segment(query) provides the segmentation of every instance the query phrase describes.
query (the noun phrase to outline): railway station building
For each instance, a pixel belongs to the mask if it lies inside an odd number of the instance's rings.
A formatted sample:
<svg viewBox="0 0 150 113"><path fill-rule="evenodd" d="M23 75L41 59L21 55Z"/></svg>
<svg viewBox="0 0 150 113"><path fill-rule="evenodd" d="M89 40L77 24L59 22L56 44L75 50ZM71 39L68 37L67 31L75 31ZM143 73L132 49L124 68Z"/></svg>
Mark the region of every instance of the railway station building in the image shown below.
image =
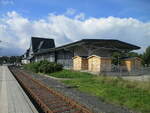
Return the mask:
<svg viewBox="0 0 150 113"><path fill-rule="evenodd" d="M102 69L102 66L104 66L111 68L110 66L111 64L111 57L113 52L120 52L127 53L133 50L141 49L138 46L124 42L119 40L109 39L84 39L74 42L62 46L56 47L55 48L55 43L53 39L49 39L36 37L32 37L31 39L31 43L30 47L27 51L23 56L23 60L27 60L29 62L37 62L43 60L47 60L51 62L54 62L62 64L64 67L65 68L79 70L89 70L101 70L99 69L94 69L93 62L96 62L93 60L97 59L99 63L100 68L103 70L111 70L109 69ZM94 67L98 68L98 66L96 66ZM108 66L106 66L107 63Z"/></svg>

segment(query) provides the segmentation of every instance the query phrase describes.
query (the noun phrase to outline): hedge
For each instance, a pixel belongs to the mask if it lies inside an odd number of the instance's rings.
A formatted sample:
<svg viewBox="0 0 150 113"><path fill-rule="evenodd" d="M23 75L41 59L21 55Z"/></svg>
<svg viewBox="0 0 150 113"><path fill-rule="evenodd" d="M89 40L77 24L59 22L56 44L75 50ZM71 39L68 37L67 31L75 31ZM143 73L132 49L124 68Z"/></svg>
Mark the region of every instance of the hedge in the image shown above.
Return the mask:
<svg viewBox="0 0 150 113"><path fill-rule="evenodd" d="M46 60L42 60L44 61L36 62L24 65L24 68L28 70L30 70L37 73L39 72L44 73L51 73L55 72L60 71L64 68L63 67L61 64L53 63L55 62L50 62Z"/></svg>

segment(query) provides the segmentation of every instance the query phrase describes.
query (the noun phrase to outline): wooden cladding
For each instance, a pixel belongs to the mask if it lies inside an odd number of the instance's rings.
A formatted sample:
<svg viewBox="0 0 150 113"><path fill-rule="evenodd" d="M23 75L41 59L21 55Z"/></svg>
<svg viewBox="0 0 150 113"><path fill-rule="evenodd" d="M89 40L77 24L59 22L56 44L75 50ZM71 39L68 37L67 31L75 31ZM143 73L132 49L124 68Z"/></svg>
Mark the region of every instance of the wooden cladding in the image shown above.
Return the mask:
<svg viewBox="0 0 150 113"><path fill-rule="evenodd" d="M73 69L76 70L87 70L93 72L100 72L98 73L105 72L111 72L112 70L112 59L109 57L101 57L96 55L92 55L92 56L87 57L89 58L85 57L77 56L73 57ZM123 59L121 62L120 68L121 67L122 67L122 71L127 71L129 72L139 70L141 69L141 59L136 57L132 58Z"/></svg>
<svg viewBox="0 0 150 113"><path fill-rule="evenodd" d="M87 58L83 57L85 58L79 56L75 56L73 59L73 69L76 70L88 70L94 72L100 72L111 71L111 58L101 57L94 55L91 56Z"/></svg>
<svg viewBox="0 0 150 113"><path fill-rule="evenodd" d="M105 72L108 71L106 72L111 71L111 58L107 57L101 57L94 55L93 55L89 57L88 60L88 70L94 72Z"/></svg>
<svg viewBox="0 0 150 113"><path fill-rule="evenodd" d="M131 58L123 59L121 62L121 66L124 66L125 67L125 71L131 72L132 71L140 70L141 68L141 62L142 60L141 59L137 57L135 57Z"/></svg>
<svg viewBox="0 0 150 113"><path fill-rule="evenodd" d="M84 58L79 56L75 56L74 58L73 56L73 69L76 70L88 70L88 62L87 58Z"/></svg>

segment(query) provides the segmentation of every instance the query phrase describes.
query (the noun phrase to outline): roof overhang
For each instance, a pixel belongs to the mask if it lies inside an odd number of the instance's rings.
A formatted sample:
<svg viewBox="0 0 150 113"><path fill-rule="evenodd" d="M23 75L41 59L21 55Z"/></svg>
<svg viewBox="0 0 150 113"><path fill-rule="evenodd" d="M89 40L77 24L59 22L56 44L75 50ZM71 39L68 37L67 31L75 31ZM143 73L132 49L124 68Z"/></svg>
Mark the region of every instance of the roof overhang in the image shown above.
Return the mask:
<svg viewBox="0 0 150 113"><path fill-rule="evenodd" d="M139 49L141 48L137 46L132 44L127 43L122 41L110 39L82 39L82 40L68 44L61 46L56 48L56 50L65 49L69 49L79 46L88 46L86 47L90 46L89 47L93 45L96 47L102 48L105 49L110 49L116 51L130 51Z"/></svg>
<svg viewBox="0 0 150 113"><path fill-rule="evenodd" d="M83 46L88 48L89 46L89 48L94 47L96 48L114 51L124 52L128 52L134 50L140 49L140 47L132 44L127 43L122 41L111 39L82 39L82 40L71 43L58 47L49 49L41 50L35 53L35 55L42 54L50 52L53 52L58 51L63 49L66 50L70 50L76 47L81 47Z"/></svg>

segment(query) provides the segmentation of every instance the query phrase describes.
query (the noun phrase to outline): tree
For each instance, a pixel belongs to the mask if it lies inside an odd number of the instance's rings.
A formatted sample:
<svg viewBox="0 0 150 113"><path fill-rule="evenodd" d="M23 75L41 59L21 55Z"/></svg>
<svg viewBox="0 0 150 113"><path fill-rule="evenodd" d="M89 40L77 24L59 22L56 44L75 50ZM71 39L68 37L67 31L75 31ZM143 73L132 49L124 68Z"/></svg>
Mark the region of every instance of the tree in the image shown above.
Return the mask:
<svg viewBox="0 0 150 113"><path fill-rule="evenodd" d="M140 55L138 53L134 52L129 52L127 56L130 57L140 57Z"/></svg>
<svg viewBox="0 0 150 113"><path fill-rule="evenodd" d="M0 64L7 63L13 63L11 64L16 63L20 63L21 61L21 56L8 56L10 57L6 56L2 56L1 58L0 56Z"/></svg>
<svg viewBox="0 0 150 113"><path fill-rule="evenodd" d="M150 66L150 46L148 47L147 47L145 52L144 52L142 56L144 63L145 64L148 66Z"/></svg>
<svg viewBox="0 0 150 113"><path fill-rule="evenodd" d="M112 64L113 64L117 65L121 63L121 59L131 57L137 57L141 58L141 54L139 54L135 52L122 53L120 52L114 52L112 55Z"/></svg>
<svg viewBox="0 0 150 113"><path fill-rule="evenodd" d="M114 64L116 65L120 64L120 58L122 58L126 56L125 53L115 52L112 54L112 64Z"/></svg>

